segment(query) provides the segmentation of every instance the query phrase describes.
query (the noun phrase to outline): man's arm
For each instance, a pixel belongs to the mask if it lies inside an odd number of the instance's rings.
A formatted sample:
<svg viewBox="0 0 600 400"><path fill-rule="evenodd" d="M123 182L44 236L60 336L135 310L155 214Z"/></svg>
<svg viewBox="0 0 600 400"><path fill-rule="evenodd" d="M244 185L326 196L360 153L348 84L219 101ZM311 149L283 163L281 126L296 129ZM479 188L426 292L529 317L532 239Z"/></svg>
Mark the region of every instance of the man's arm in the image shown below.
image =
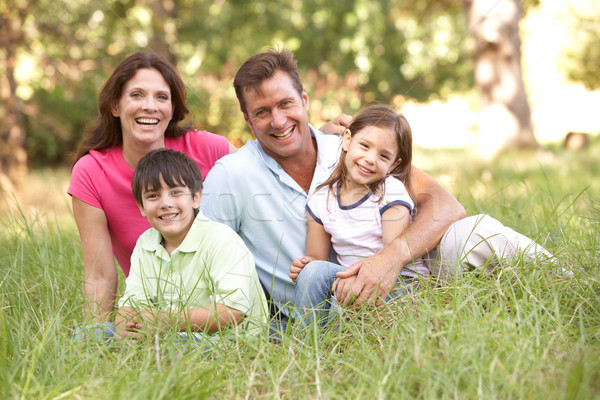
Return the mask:
<svg viewBox="0 0 600 400"><path fill-rule="evenodd" d="M241 214L239 202L243 201L237 191L235 183L231 181L230 176L225 168L222 164L217 163L209 172L203 184L203 188L202 199L200 207L205 216L210 219L224 224L232 228L235 232L239 232L241 219Z"/></svg>
<svg viewBox="0 0 600 400"><path fill-rule="evenodd" d="M413 166L411 172L411 179L418 210L417 216L405 232L387 245L373 256L367 259L359 261L337 275L341 280L357 274L356 280L352 286L352 293L356 298L354 304L358 305L368 300L385 299L392 290L402 268L413 260L423 256L436 247L451 224L465 217L464 207L446 190L428 175Z"/></svg>

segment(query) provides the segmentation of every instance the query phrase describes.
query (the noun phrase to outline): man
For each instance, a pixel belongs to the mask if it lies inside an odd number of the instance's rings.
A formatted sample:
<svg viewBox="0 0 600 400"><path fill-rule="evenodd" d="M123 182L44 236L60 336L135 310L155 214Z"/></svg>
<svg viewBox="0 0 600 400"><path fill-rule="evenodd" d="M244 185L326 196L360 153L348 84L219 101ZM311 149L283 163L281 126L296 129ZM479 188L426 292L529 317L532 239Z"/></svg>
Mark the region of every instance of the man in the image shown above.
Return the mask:
<svg viewBox="0 0 600 400"><path fill-rule="evenodd" d="M256 140L250 141L238 151L219 160L206 177L202 210L210 219L227 224L239 234L253 254L261 283L279 309L288 316L283 307L294 300L294 287L288 275L292 260L305 254L306 227L305 206L308 197L329 175L337 160L339 148L339 137L316 131L308 122L309 99L300 81L296 62L291 52L283 49L263 52L250 57L240 68L234 80L234 86L244 118L256 136ZM466 212L459 202L428 175L413 166L411 176L413 189L419 213L404 234L393 241L372 257L356 263L338 275L342 280L357 275L350 292L341 295L355 297L354 304L385 299L392 290L404 265L428 253L444 261L445 266L472 262L483 266L492 255L501 256L531 243L528 239L521 244L510 238L494 248L487 245L480 247L481 251L464 251L482 242L481 237L491 231L481 227L506 228L489 217L474 217L462 220ZM430 265L438 275L454 274L454 269L440 269L438 265ZM465 259L467 255L477 256L477 259ZM501 236L496 229L490 236ZM443 236L442 246L438 247Z"/></svg>

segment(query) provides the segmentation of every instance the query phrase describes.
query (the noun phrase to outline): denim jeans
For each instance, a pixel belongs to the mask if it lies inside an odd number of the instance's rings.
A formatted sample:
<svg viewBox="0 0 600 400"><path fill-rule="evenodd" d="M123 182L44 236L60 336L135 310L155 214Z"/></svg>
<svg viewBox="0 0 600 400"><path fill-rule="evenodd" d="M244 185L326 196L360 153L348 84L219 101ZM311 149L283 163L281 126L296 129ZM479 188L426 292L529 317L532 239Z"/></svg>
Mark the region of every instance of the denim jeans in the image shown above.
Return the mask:
<svg viewBox="0 0 600 400"><path fill-rule="evenodd" d="M340 311L339 306L335 300L332 286L337 278L337 273L347 268L337 264L325 261L314 261L307 264L300 273L296 281L295 300L296 308L294 314L295 319L305 324L310 324L316 320L322 326L327 324L339 316ZM396 286L396 290L388 295L385 301L390 301L397 298L406 296L412 290L415 278L399 276Z"/></svg>

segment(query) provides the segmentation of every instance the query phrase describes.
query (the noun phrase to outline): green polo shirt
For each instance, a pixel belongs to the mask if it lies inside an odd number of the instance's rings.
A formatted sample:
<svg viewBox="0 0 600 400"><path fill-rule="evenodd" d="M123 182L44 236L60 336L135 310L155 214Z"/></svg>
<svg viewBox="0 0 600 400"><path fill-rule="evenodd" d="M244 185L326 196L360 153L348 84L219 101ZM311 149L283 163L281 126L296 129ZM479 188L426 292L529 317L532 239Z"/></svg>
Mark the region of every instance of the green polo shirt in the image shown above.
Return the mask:
<svg viewBox="0 0 600 400"><path fill-rule="evenodd" d="M130 274L126 280L125 292L119 302L119 307L126 306L136 308L150 307L164 309L182 310L212 305L218 303L242 312L245 316L238 331L255 335L267 325L267 305L264 293L257 276L252 255L238 235L226 225L208 220L200 211L181 245L169 255L161 243L163 237L156 229L150 228L139 237L132 254Z"/></svg>

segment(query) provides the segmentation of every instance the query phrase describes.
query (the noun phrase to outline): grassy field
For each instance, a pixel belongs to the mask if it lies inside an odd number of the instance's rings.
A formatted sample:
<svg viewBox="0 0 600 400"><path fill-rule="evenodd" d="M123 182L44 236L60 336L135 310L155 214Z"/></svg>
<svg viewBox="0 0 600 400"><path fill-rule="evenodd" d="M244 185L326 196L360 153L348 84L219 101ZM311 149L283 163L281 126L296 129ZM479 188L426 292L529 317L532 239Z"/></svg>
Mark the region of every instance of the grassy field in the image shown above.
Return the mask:
<svg viewBox="0 0 600 400"><path fill-rule="evenodd" d="M233 343L216 352L216 359L207 362L195 355L179 355L169 349L156 352L153 343L102 347L70 344L70 333L82 323L81 256L78 237L64 192L68 181L68 172L33 171L28 195L6 199L0 229L0 397L30 399L96 398L138 399L181 398L345 398L576 399L600 398L600 299L599 282L600 222L600 141L594 137L591 147L579 152L568 152L556 146L543 153L510 153L491 164L472 158L467 150L418 150L414 162L444 184L466 207L468 214L487 213L525 234L535 238L558 256L564 265L575 267L576 277L566 280L537 265L510 265L490 277L472 273L446 286L430 284L412 297L377 310L367 308L356 311L334 331L300 337L286 335L278 345L262 341Z"/></svg>

